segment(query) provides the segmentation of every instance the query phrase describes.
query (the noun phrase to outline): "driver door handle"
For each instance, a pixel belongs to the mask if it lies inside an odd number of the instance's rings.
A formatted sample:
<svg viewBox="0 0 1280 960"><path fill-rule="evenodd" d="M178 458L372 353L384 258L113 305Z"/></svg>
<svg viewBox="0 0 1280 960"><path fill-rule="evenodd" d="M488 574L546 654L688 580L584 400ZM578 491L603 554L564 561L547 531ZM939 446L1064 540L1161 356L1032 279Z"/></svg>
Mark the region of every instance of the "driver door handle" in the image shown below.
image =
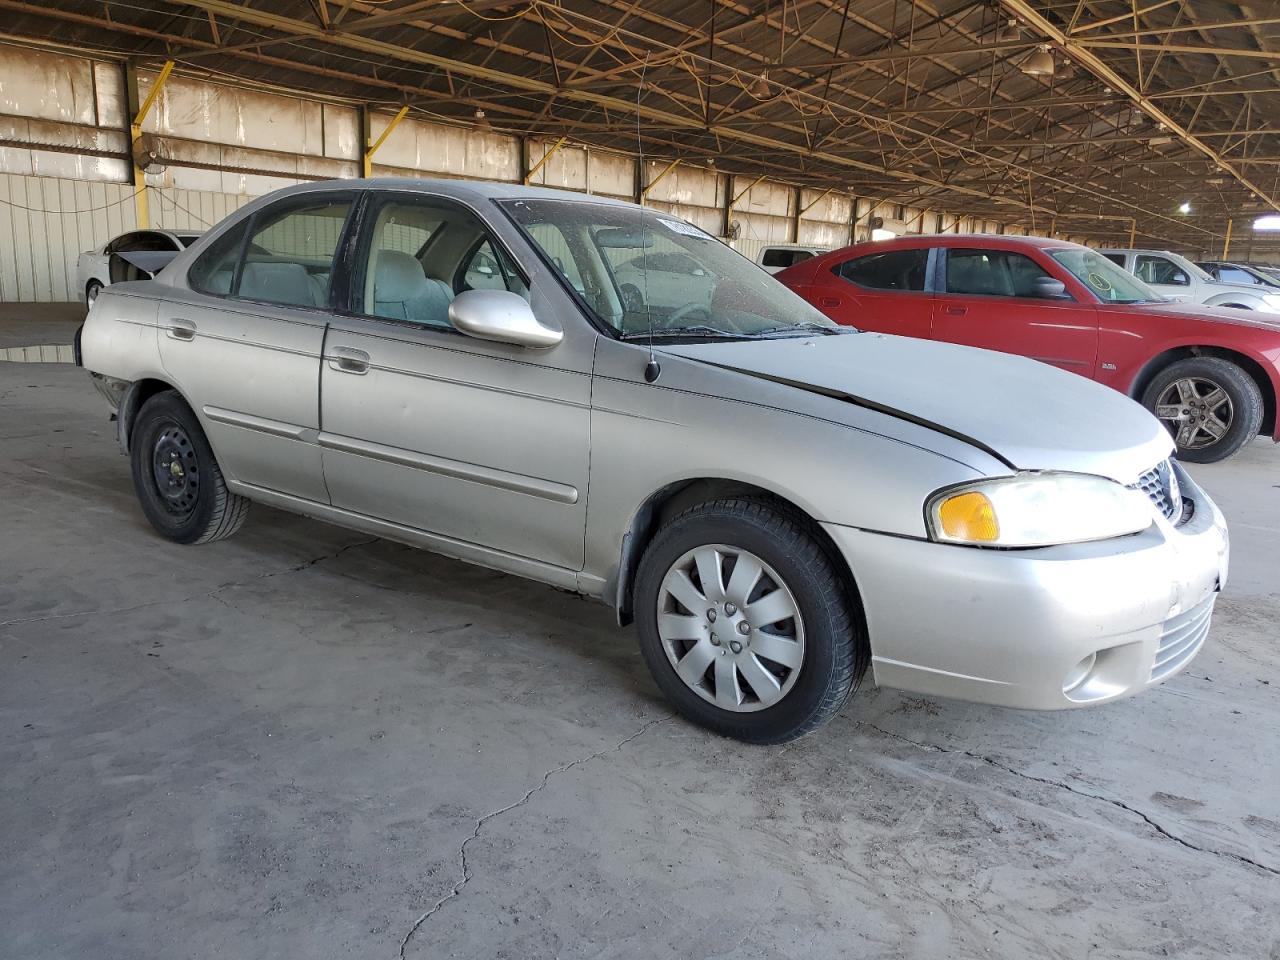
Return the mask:
<svg viewBox="0 0 1280 960"><path fill-rule="evenodd" d="M963 316L967 314L967 308L962 306L949 305L945 307L943 312L948 315L955 316Z"/></svg>
<svg viewBox="0 0 1280 960"><path fill-rule="evenodd" d="M367 352L354 348L342 346L334 346L329 349L326 357L329 367L335 371L360 375L367 374L369 367L370 358Z"/></svg>

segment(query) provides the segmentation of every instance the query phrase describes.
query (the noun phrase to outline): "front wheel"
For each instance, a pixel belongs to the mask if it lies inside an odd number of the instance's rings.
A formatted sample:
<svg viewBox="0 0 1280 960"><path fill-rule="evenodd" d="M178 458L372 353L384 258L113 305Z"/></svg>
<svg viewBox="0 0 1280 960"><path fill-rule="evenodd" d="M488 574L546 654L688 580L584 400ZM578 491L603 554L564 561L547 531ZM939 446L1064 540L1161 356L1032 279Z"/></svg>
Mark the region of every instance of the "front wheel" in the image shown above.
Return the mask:
<svg viewBox="0 0 1280 960"><path fill-rule="evenodd" d="M1161 420L1174 438L1179 460L1201 463L1217 462L1233 455L1258 434L1265 413L1259 386L1246 371L1231 361L1219 357L1197 356L1175 362L1158 373L1144 392L1143 405Z"/></svg>
<svg viewBox="0 0 1280 960"><path fill-rule="evenodd" d="M659 687L685 717L718 733L753 743L780 743L800 737L827 722L848 699L865 671L868 659L867 644L859 629L854 596L830 557L803 522L767 504L750 500L721 500L695 506L665 525L647 548L637 573L635 610L642 654Z"/></svg>
<svg viewBox="0 0 1280 960"><path fill-rule="evenodd" d="M238 530L247 515L249 501L228 490L211 448L195 415L176 392L166 391L148 398L136 416L131 432L130 451L134 487L144 513L155 529L169 539L182 544L204 543L228 537Z"/></svg>

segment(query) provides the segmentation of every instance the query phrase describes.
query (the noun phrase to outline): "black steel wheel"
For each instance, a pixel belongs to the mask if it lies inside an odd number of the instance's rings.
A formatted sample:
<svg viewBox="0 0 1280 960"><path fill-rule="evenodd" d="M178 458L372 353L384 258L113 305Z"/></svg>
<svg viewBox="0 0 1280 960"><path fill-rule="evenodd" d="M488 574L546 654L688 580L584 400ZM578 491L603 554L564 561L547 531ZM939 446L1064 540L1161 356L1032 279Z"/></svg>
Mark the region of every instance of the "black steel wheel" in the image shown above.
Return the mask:
<svg viewBox="0 0 1280 960"><path fill-rule="evenodd" d="M148 399L134 419L130 447L134 486L144 513L155 528L169 539L186 544L208 542L229 536L241 526L247 513L248 501L228 490L217 462L196 417L177 392L165 391Z"/></svg>

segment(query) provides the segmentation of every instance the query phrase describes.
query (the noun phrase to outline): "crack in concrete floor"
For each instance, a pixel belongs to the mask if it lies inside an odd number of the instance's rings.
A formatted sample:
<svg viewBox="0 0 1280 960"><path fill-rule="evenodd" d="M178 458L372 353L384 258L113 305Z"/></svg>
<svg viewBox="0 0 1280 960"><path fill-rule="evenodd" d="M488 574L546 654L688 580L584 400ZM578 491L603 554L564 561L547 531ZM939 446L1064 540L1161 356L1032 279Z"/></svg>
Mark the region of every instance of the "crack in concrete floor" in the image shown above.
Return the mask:
<svg viewBox="0 0 1280 960"><path fill-rule="evenodd" d="M609 754L618 752L652 728L673 718L674 714L670 713L647 721L636 731L612 746L553 768L543 774L540 781L519 799L502 807L485 814L477 819L472 833L464 839L458 850L458 861L461 871L461 876L447 893L439 899L416 920L405 935L400 945L399 956L404 960L409 942L423 925L451 900L457 897L474 876L468 863L466 851L471 842L478 839L485 824L502 815L523 806L547 786L552 777Z"/></svg>
<svg viewBox="0 0 1280 960"><path fill-rule="evenodd" d="M1280 876L1280 870L1239 854L1198 845L1168 830L1149 815L1117 799L1079 789L1066 782L1028 774L986 755L972 751L953 749L917 740L885 729L869 721L853 720L855 724L875 731L889 738L909 744L926 751L968 757L1022 779L1055 787L1080 796L1112 805L1142 820L1160 836L1193 851L1232 860L1276 876Z"/></svg>
<svg viewBox="0 0 1280 960"><path fill-rule="evenodd" d="M170 597L119 607L14 619L0 622L0 628L83 617L96 617L134 611L164 604L180 603L201 599L218 599L217 595L224 591L247 586L260 581L303 571L327 560L332 560L353 549L376 542L382 538L373 537L348 544L334 551L298 563L284 569L272 571L241 581L232 581L221 584L211 590L174 599Z"/></svg>

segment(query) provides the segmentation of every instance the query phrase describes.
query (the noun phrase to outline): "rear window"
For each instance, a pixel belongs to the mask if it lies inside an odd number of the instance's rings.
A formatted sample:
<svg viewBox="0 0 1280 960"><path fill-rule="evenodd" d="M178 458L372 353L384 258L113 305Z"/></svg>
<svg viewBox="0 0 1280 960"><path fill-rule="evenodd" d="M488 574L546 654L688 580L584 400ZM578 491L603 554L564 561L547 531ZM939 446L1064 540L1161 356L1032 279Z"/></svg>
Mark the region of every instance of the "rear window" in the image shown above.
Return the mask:
<svg viewBox="0 0 1280 960"><path fill-rule="evenodd" d="M811 258L813 253L806 250L772 248L765 251L761 261L763 266L785 268Z"/></svg>
<svg viewBox="0 0 1280 960"><path fill-rule="evenodd" d="M874 253L846 261L835 268L835 272L845 280L869 289L904 291L925 291L928 249L910 249Z"/></svg>

